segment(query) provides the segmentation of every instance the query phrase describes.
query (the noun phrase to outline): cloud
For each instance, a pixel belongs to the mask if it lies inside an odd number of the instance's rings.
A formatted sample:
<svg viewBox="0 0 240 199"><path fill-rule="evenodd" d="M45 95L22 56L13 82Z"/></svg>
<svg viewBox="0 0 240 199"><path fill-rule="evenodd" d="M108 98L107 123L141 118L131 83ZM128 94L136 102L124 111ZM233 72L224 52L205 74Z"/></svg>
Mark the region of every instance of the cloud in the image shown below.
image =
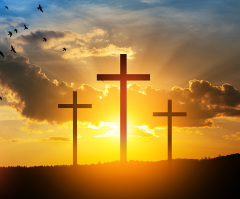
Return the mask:
<svg viewBox="0 0 240 199"><path fill-rule="evenodd" d="M26 120L23 122L23 126L20 128L23 132L31 134L36 134L49 133L53 133L55 130L50 127L47 123L48 122L35 122L30 120Z"/></svg>
<svg viewBox="0 0 240 199"><path fill-rule="evenodd" d="M58 31L54 31L44 30L45 31L37 30L39 31L31 32L31 33L26 35L22 35L17 38L18 42L22 43L23 44L33 44L37 42L37 44L42 43L42 38L44 37L48 38L48 40L54 39L57 40L63 38L65 38L64 37L66 33Z"/></svg>
<svg viewBox="0 0 240 199"><path fill-rule="evenodd" d="M210 82L203 80L190 80L188 88L174 87L170 91L157 89L148 86L144 88L135 84L128 84L128 117L133 126L138 126L140 130L146 133L154 133L150 130L157 126L162 126L166 125L167 117L153 117L153 112L162 112L167 111L167 99L173 99L173 111L182 111L187 112L188 117L174 118L174 126L189 127L214 126L212 119L218 117L240 117L240 91L229 84L225 83L221 86L213 86ZM15 57L8 55L4 61L0 61L0 82L5 94L3 97L7 99L8 103L18 111L23 116L32 120L39 121L46 121L50 123L64 123L72 120L72 109L58 109L58 104L68 104L72 103L72 93L73 89L70 85L56 80L52 81L41 71L41 67L30 63L26 57ZM105 85L104 89L93 88L92 86L84 84L77 89L78 93L78 103L88 104L92 104L93 108L79 110L78 120L84 123L81 127L94 128L99 128L108 125L100 122L118 122L120 113L119 86L112 86L99 82L99 86ZM143 126L148 125L147 129ZM85 122L91 122L90 124Z"/></svg>
<svg viewBox="0 0 240 199"><path fill-rule="evenodd" d="M26 35L22 35L17 38L17 42L22 45L28 45L35 46L35 48L40 48L44 50L49 50L58 52L62 52L63 46L68 50L65 52L60 56L64 59L70 59L68 60L77 59L81 59L91 57L106 57L111 56L115 57L122 53L127 53L130 59L134 57L134 52L132 48L128 46L119 46L111 42L108 33L104 30L99 28L95 28L89 32L82 34L70 31L58 31L38 30ZM43 42L42 39L43 37L47 38L47 42Z"/></svg>
<svg viewBox="0 0 240 199"><path fill-rule="evenodd" d="M192 134L201 135L199 136L204 135L203 133L198 130L198 128L194 129L195 128L176 128L176 131L187 134Z"/></svg>
<svg viewBox="0 0 240 199"><path fill-rule="evenodd" d="M105 133L102 135L98 135L94 136L97 138L106 137L119 137L120 135L115 133L115 131L113 130L111 131L109 131Z"/></svg>
<svg viewBox="0 0 240 199"><path fill-rule="evenodd" d="M91 122L78 122L78 128L86 128L94 130L101 129L101 132L106 132L103 134L97 135L93 136L97 138L102 137L106 137L119 136L120 129L119 126L118 126L113 122L100 122L99 125L96 125Z"/></svg>
<svg viewBox="0 0 240 199"><path fill-rule="evenodd" d="M197 114L204 119L205 123L211 124L210 119L214 117L226 116L235 117L240 117L240 112L239 108L240 104L240 91L229 84L225 83L221 86L214 86L207 81L203 80L190 80L188 89L184 89L177 87L173 87L171 95L173 97L178 98L179 102L183 104L189 112L189 108L195 111L197 115L193 115L193 117L198 117Z"/></svg>
<svg viewBox="0 0 240 199"><path fill-rule="evenodd" d="M236 132L236 133L228 135L224 135L223 138L227 140L238 140L239 142L240 138L240 132Z"/></svg>
<svg viewBox="0 0 240 199"><path fill-rule="evenodd" d="M13 57L12 55L8 55L5 61L0 61L0 81L3 88L9 91L10 94L14 100L10 100L9 103L24 116L31 119L41 121L45 120L50 121L56 120L55 116L54 109L57 105L55 101L63 96L66 92L71 93L72 89L71 87L62 82L57 85L50 81L49 80L44 73L42 73L40 67L29 63L28 59L24 57ZM7 100L11 99L7 94Z"/></svg>
<svg viewBox="0 0 240 199"><path fill-rule="evenodd" d="M159 130L163 130L165 128L160 127L156 127L152 129L149 128L149 126L145 125L141 126L137 126L135 127L143 132L144 133L139 134L138 132L138 136L139 135L142 137L150 137L155 136L153 137L158 137L160 136L156 135L155 131Z"/></svg>
<svg viewBox="0 0 240 199"><path fill-rule="evenodd" d="M0 21L1 29L11 28L15 27L14 28L19 26L22 25L23 21L24 23L24 19L22 17L6 18L0 17Z"/></svg>
<svg viewBox="0 0 240 199"><path fill-rule="evenodd" d="M210 105L214 105L231 107L235 107L239 105L240 103L240 91L235 88L231 85L227 83L226 83L221 86L215 86L211 85L208 81L201 80L203 81L193 80L191 81L190 82L190 88L189 88L191 92L190 97L193 99L197 98L198 99L199 99L205 103Z"/></svg>

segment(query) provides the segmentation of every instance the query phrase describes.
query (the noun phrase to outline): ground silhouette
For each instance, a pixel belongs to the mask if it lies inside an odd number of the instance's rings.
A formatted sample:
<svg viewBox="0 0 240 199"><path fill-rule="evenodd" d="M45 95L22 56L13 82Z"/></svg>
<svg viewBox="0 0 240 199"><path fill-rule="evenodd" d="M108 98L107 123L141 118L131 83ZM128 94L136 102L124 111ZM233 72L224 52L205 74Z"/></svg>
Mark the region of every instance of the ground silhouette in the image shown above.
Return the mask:
<svg viewBox="0 0 240 199"><path fill-rule="evenodd" d="M168 167L167 161L153 162L140 162L132 161L125 163L116 162L93 165L67 166L29 167L16 167L0 168L0 198L68 198L110 198L114 199L119 198L130 198L134 199L143 198L149 199L150 198L194 198L239 198L240 154L233 154L210 159L195 160L183 159L176 159L172 160L171 168Z"/></svg>

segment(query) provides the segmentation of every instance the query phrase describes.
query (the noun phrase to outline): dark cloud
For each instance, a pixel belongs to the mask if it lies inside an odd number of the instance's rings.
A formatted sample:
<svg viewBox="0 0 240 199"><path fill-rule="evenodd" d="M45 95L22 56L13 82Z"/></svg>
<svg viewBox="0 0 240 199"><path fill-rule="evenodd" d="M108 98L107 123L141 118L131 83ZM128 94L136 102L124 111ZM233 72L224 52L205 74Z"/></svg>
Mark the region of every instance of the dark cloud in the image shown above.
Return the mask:
<svg viewBox="0 0 240 199"><path fill-rule="evenodd" d="M177 87L173 88L172 92L169 95L176 99L180 103L182 107L184 107L190 115L193 122L195 120L194 126L202 125L205 126L211 126L212 124L211 119L215 117L221 116L240 117L240 112L238 108L240 104L240 91L235 88L231 85L226 83L221 86L215 86L211 85L208 81L202 80L193 80L189 82L189 88L184 89Z"/></svg>
<svg viewBox="0 0 240 199"><path fill-rule="evenodd" d="M30 64L28 59L24 57L13 57L12 55L8 55L5 61L0 61L0 81L2 86L16 94L17 102L13 102L12 105L20 111L23 116L30 118L35 120L42 121L46 120L51 122L58 119L54 116L57 115L53 111L57 105L57 99L62 97L66 93L70 93L72 89L64 83L60 83L57 85L49 81L47 77L41 72L41 68L38 66ZM60 116L59 120L60 118L64 116Z"/></svg>
<svg viewBox="0 0 240 199"><path fill-rule="evenodd" d="M231 85L226 83L221 86L215 86L211 85L208 81L199 81L195 80L190 82L190 89L191 93L190 97L193 99L198 98L196 99L201 99L205 103L211 105L226 106L233 107L237 107L240 103L240 94L239 90L238 90Z"/></svg>
<svg viewBox="0 0 240 199"><path fill-rule="evenodd" d="M214 86L207 81L203 80L191 80L189 83L189 88L187 89L183 89L178 87L174 87L172 93L173 96L177 97L182 101L187 101L187 100L200 103L203 105L220 107L233 108L237 108L240 104L240 91L235 88L231 85L226 83L221 86Z"/></svg>
<svg viewBox="0 0 240 199"><path fill-rule="evenodd" d="M27 35L23 35L19 36L18 40L19 39L21 40L25 43L28 44L33 44L37 41L42 43L42 38L45 37L49 40L53 38L55 39L64 38L65 34L64 32L58 31L53 31L43 30L45 31L37 30L39 31L31 32L31 33Z"/></svg>

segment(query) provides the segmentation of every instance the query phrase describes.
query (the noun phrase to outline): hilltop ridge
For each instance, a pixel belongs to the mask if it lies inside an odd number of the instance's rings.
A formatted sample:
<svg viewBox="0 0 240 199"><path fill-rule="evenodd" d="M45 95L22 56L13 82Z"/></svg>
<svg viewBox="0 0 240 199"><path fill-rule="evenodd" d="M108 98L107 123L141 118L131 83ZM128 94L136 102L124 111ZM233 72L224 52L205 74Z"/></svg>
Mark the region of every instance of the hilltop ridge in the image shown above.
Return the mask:
<svg viewBox="0 0 240 199"><path fill-rule="evenodd" d="M193 159L179 159L173 160L170 169L167 161L153 162L144 162L132 161L122 164L119 162L91 165L80 165L76 167L71 166L21 167L4 167L0 168L0 199L9 198L115 198L179 198L219 198L224 196L226 198L238 198L240 195L239 190L240 164L240 153L222 156L210 159L207 158L199 160Z"/></svg>

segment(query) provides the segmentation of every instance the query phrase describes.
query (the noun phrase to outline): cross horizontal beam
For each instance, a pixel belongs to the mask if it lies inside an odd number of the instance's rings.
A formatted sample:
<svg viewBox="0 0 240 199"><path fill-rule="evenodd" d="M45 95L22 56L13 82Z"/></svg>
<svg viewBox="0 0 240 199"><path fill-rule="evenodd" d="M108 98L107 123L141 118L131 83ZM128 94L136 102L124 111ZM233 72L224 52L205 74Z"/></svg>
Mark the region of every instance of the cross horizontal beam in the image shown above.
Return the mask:
<svg viewBox="0 0 240 199"><path fill-rule="evenodd" d="M187 113L185 112L169 112L171 113L167 112L153 112L153 116L187 116Z"/></svg>
<svg viewBox="0 0 240 199"><path fill-rule="evenodd" d="M126 75L120 74L98 74L97 76L97 80L110 81L124 80L127 81L136 81L140 80L145 81L143 80L149 81L150 79L150 74L124 74Z"/></svg>
<svg viewBox="0 0 240 199"><path fill-rule="evenodd" d="M92 108L92 104L76 104L76 109L77 108ZM75 107L73 104L58 104L58 108L71 108Z"/></svg>

